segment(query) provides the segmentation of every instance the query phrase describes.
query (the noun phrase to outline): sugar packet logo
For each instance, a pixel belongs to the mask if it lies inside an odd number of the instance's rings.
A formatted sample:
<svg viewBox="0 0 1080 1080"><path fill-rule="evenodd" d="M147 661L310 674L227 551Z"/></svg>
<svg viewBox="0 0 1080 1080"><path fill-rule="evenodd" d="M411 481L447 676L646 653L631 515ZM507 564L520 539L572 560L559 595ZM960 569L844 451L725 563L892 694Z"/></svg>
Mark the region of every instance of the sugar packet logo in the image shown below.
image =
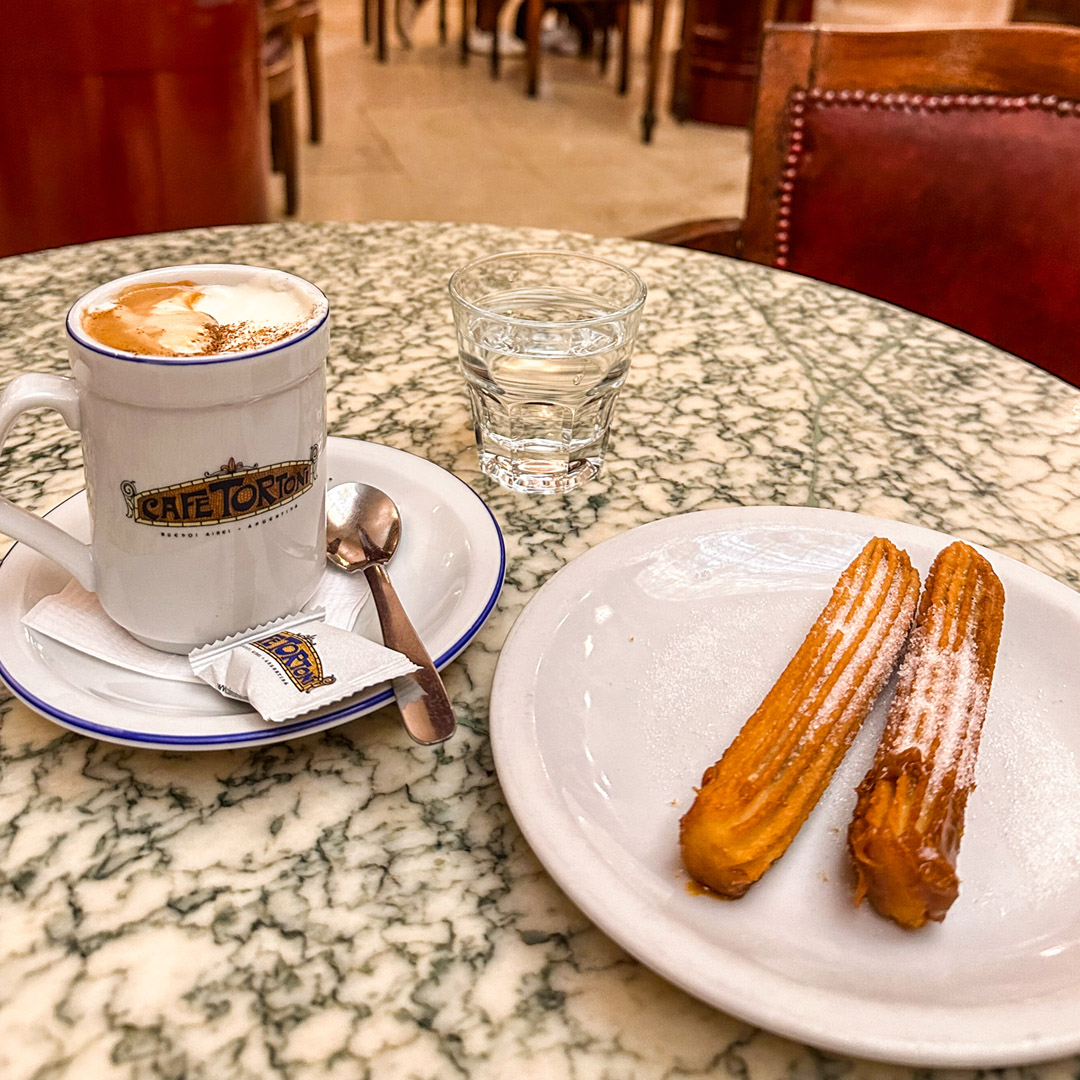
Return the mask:
<svg viewBox="0 0 1080 1080"><path fill-rule="evenodd" d="M321 659L316 649L313 636L282 631L251 642L252 646L260 650L276 662L296 688L304 694L336 682L336 675L324 675Z"/></svg>
<svg viewBox="0 0 1080 1080"><path fill-rule="evenodd" d="M183 527L220 525L259 515L281 507L297 499L311 488L317 474L318 446L312 446L309 459L286 461L263 467L256 465L248 467L232 458L214 473L204 473L202 478L168 486L139 491L134 481L124 481L121 487L127 506L127 515L137 523L160 527Z"/></svg>

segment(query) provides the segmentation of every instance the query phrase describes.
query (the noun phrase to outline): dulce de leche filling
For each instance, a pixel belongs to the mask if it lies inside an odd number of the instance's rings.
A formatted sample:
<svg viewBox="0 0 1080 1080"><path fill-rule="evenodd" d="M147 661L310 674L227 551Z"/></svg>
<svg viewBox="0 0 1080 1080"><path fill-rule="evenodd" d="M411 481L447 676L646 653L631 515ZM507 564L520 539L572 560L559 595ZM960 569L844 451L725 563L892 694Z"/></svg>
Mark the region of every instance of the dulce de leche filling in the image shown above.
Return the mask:
<svg viewBox="0 0 1080 1080"><path fill-rule="evenodd" d="M160 357L185 357L237 352L264 347L291 336L305 326L310 316L299 307L294 296L275 296L276 290L257 286L204 286L186 280L168 283L147 282L128 285L103 307L83 312L81 321L84 332L107 348L136 354ZM236 318L222 321L235 311L235 304L221 302L221 295L241 290L262 292L271 304L277 299L283 321L277 322L261 313L255 318ZM219 309L217 317L212 313L215 307Z"/></svg>

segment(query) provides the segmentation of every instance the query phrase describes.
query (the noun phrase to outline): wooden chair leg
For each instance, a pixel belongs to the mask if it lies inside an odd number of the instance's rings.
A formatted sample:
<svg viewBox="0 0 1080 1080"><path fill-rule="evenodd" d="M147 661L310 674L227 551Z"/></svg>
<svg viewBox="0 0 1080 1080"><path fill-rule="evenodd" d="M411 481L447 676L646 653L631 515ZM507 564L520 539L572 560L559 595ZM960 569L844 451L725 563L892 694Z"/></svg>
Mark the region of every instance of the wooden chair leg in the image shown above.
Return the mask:
<svg viewBox="0 0 1080 1080"><path fill-rule="evenodd" d="M526 91L529 97L536 97L538 92L538 77L540 46L540 27L543 11L543 0L526 0Z"/></svg>
<svg viewBox="0 0 1080 1080"><path fill-rule="evenodd" d="M579 45L579 56L582 58L587 58L591 56L593 52L593 42L594 26L591 13L586 9L584 12L584 17L579 27L580 38Z"/></svg>
<svg viewBox="0 0 1080 1080"><path fill-rule="evenodd" d="M405 5L410 0L394 0L394 22L400 44L405 49L411 49L412 45L409 30L406 26L405 9Z"/></svg>
<svg viewBox="0 0 1080 1080"><path fill-rule="evenodd" d="M460 53L459 57L461 65L467 65L469 61L469 53L468 42L469 30L472 14L472 8L469 0L462 0L461 9L461 24Z"/></svg>
<svg viewBox="0 0 1080 1080"><path fill-rule="evenodd" d="M318 45L317 33L313 32L302 39L305 65L308 106L308 139L313 144L321 142L322 114L323 109L322 98L321 66Z"/></svg>
<svg viewBox="0 0 1080 1080"><path fill-rule="evenodd" d="M628 91L630 58L631 0L626 0L617 5L616 16L618 29L620 37L620 48L619 67L617 87L619 95L626 95Z"/></svg>
<svg viewBox="0 0 1080 1080"><path fill-rule="evenodd" d="M360 0L360 5L362 21L362 39L364 44L367 45L371 43L371 15L370 8L371 0Z"/></svg>
<svg viewBox="0 0 1080 1080"><path fill-rule="evenodd" d="M445 45L447 42L447 7L446 0L439 0L438 7L438 32L440 45Z"/></svg>
<svg viewBox="0 0 1080 1080"><path fill-rule="evenodd" d="M676 65L672 91L671 108L672 115L681 123L689 116L689 109L691 85L690 59L691 55L690 41L697 23L697 0L684 0L683 13L683 24L679 48L676 59Z"/></svg>
<svg viewBox="0 0 1080 1080"><path fill-rule="evenodd" d="M272 172L283 172L283 163L281 105L280 101L270 101L268 111L270 126L270 155Z"/></svg>
<svg viewBox="0 0 1080 1080"><path fill-rule="evenodd" d="M384 64L387 60L387 19L386 0L376 0L376 25L375 29L376 39L376 55L379 62Z"/></svg>
<svg viewBox="0 0 1080 1080"><path fill-rule="evenodd" d="M650 144L656 120L655 101L662 47L663 26L667 0L652 0L652 15L650 35L648 66L644 106L641 120L642 128L642 141Z"/></svg>
<svg viewBox="0 0 1080 1080"><path fill-rule="evenodd" d="M272 168L276 171L283 173L285 184L285 213L289 216L294 216L298 208L298 162L297 129L295 113L295 93L291 92L270 104Z"/></svg>

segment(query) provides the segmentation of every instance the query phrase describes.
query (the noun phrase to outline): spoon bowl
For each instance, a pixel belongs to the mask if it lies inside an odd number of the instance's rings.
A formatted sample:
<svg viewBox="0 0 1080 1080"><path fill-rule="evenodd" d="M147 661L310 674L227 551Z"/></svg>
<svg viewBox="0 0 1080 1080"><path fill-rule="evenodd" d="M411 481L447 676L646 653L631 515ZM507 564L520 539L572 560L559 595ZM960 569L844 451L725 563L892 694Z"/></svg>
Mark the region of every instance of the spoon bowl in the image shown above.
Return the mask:
<svg viewBox="0 0 1080 1080"><path fill-rule="evenodd" d="M349 572L362 569L371 564L387 562L394 554L401 537L401 519L397 506L387 494L374 487L358 483L349 483L336 486L328 491L326 507L327 527L327 557L331 563Z"/></svg>

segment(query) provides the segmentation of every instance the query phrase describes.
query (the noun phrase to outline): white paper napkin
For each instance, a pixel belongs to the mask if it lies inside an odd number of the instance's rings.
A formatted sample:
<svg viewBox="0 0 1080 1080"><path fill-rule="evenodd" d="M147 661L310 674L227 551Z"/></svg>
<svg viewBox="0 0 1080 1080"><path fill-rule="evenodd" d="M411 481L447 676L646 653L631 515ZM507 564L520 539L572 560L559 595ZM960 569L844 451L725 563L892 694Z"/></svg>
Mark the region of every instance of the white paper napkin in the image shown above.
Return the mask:
<svg viewBox="0 0 1080 1080"><path fill-rule="evenodd" d="M44 598L22 618L23 624L35 632L89 655L119 667L160 678L183 682L202 683L193 673L187 656L159 652L139 642L109 618L102 608L96 595L72 580L61 592ZM328 624L351 631L358 614L370 595L362 574L339 571L327 566L315 595L303 610L321 606L326 612L325 620Z"/></svg>

